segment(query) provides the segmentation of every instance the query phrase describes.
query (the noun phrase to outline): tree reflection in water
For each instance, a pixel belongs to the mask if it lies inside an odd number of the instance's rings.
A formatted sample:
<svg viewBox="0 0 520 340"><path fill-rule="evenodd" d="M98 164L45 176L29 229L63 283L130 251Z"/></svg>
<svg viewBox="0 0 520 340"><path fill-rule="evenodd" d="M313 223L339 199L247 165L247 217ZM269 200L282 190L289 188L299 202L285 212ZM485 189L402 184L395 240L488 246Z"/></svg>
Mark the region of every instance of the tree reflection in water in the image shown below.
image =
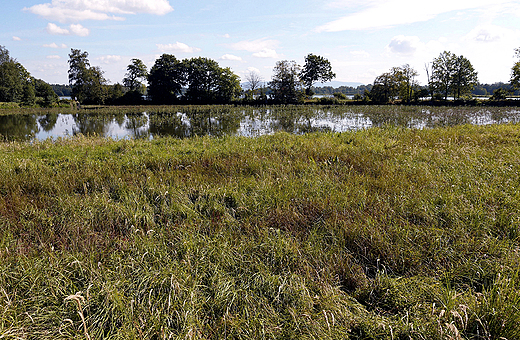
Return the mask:
<svg viewBox="0 0 520 340"><path fill-rule="evenodd" d="M0 116L0 134L4 140L30 140L34 138L35 134L39 132L39 129L36 115L22 115L19 114L15 115L8 115Z"/></svg>

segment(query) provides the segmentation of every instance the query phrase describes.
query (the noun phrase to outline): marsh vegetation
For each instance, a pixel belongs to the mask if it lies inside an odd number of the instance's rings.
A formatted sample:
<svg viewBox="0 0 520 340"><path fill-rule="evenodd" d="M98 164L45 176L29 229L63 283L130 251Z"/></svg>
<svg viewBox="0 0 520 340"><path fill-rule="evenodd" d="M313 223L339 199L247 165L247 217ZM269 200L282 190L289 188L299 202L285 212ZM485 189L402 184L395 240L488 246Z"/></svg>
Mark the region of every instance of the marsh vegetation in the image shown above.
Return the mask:
<svg viewBox="0 0 520 340"><path fill-rule="evenodd" d="M416 111L392 118L400 124L377 123L377 108L373 108L372 128L352 131L299 134L280 132L250 138L230 133L178 138L169 136L115 140L81 134L67 138L0 143L0 338L27 339L114 339L233 338L242 339L274 338L365 339L516 339L520 337L519 220L520 127L516 124L462 125L424 129L406 129ZM170 121L171 112L157 113L156 117ZM98 117L111 117L108 110Z"/></svg>

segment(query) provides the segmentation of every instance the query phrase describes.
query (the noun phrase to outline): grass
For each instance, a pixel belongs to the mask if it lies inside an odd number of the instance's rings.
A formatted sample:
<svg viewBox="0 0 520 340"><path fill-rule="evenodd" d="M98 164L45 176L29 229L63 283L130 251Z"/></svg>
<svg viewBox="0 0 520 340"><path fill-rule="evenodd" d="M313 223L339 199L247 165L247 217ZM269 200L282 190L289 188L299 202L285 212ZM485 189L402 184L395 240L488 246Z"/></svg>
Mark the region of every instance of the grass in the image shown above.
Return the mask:
<svg viewBox="0 0 520 340"><path fill-rule="evenodd" d="M387 127L344 133L318 133L299 136L283 133L255 138L233 137L198 137L187 139L121 140L81 137L28 143L12 142L0 143L0 338L25 339L167 339L178 338L207 339L293 339L515 339L520 337L519 216L520 126L516 125L462 126L421 130Z"/></svg>

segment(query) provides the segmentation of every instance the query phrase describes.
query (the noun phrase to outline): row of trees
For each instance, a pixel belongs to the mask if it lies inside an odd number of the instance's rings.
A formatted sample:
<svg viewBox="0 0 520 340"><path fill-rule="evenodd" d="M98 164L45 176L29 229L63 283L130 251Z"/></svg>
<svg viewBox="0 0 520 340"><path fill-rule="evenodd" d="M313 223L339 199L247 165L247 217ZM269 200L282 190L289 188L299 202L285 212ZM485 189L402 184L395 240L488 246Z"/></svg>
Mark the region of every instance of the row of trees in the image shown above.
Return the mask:
<svg viewBox="0 0 520 340"><path fill-rule="evenodd" d="M21 103L25 105L32 105L37 104L43 106L50 106L58 101L58 97L53 90L51 86L42 80L32 77L28 71L18 62L10 56L9 52L4 46L0 46L0 102L14 102Z"/></svg>
<svg viewBox="0 0 520 340"><path fill-rule="evenodd" d="M101 70L97 67L90 66L87 53L73 48L69 57L69 82L72 88L72 95L81 103L94 103L98 104L107 103L129 102L133 103L140 102L146 91L153 102L164 104L184 102L211 103L229 103L241 94L240 78L229 69L220 67L216 61L201 57L182 60L178 60L174 55L164 54L157 59L149 73L143 62L138 59L132 59L131 63L127 68L127 72L123 81L123 85L108 86ZM145 81L149 82L148 87L144 86Z"/></svg>
<svg viewBox="0 0 520 340"><path fill-rule="evenodd" d="M87 53L73 48L69 56L69 82L72 88L72 94L80 103L95 103L140 102L145 91L153 102L162 104L181 103L229 103L239 97L243 92L240 83L240 78L228 68L223 68L214 60L201 57L179 60L174 55L164 54L156 60L149 72L143 62L138 59L133 59L123 80L123 85L118 84L109 87L100 68L90 66ZM335 77L329 61L322 57L310 54L305 59L305 66L301 67L293 61L281 61L276 64L272 80L269 84L269 93L272 101L280 103L298 103L306 96L312 95L311 88L316 81L328 81ZM261 88L261 78L256 72L250 72L246 77L248 84L248 90L245 95L246 100L267 100L266 91L262 94L258 92ZM148 86L143 85L148 81Z"/></svg>
<svg viewBox="0 0 520 340"><path fill-rule="evenodd" d="M420 98L430 95L434 98L446 100L450 95L457 99L461 99L470 95L474 87L478 85L478 78L477 74L469 60L462 56L458 56L448 51L444 51L428 65L426 65L426 70L428 78L428 90L420 86L416 79L418 72L407 64L400 67L394 67L388 72L384 73L376 78L369 95L371 100L378 102L387 102L393 99L399 99L405 102L416 101Z"/></svg>

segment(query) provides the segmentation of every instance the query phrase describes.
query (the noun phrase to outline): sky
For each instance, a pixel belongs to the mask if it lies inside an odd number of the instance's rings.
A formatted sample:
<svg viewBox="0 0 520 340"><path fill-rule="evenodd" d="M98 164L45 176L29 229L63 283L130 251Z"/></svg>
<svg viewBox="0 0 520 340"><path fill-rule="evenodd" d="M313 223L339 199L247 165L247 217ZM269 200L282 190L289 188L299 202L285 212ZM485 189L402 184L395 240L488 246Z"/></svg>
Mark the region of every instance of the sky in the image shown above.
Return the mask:
<svg viewBox="0 0 520 340"><path fill-rule="evenodd" d="M427 75L425 69L443 50L467 57L477 72L481 83L509 82L512 65L518 60L515 56L515 48L520 48L520 1L496 0L443 0L431 1L379 0L266 0L262 1L198 0L38 0L22 1L0 0L2 11L0 26L0 44L35 77L50 83L68 84L68 55L72 48L88 52L91 66L100 66L110 83L121 83L132 58L141 59L150 69L162 53L174 54L178 59L201 57L213 58L223 67L229 67L245 81L245 75L252 71L258 73L266 83L270 81L276 61L293 60L303 66L305 56L311 53L325 57L330 61L337 81L364 84L373 83L375 77L397 66L408 64L419 73L418 82L426 85Z"/></svg>

